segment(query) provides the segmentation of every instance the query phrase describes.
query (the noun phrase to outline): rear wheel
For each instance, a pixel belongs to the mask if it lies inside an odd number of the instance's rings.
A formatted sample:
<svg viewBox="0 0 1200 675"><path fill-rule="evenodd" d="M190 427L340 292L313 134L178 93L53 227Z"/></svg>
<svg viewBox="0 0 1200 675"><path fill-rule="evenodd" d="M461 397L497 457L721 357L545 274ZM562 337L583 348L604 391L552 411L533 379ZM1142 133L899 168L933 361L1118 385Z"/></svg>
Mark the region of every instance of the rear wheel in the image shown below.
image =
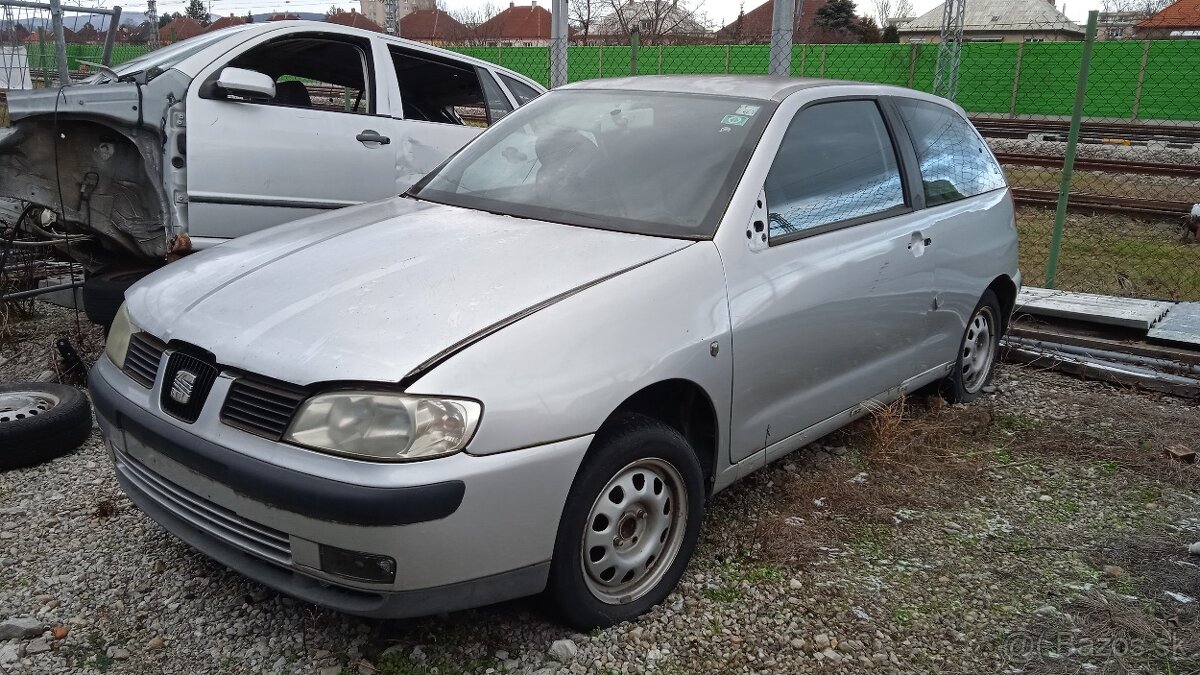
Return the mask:
<svg viewBox="0 0 1200 675"><path fill-rule="evenodd" d="M943 381L941 389L944 397L952 403L972 401L979 397L992 380L1002 329L1000 306L997 298L991 290L986 290L969 320L963 336L954 369Z"/></svg>
<svg viewBox="0 0 1200 675"><path fill-rule="evenodd" d="M107 328L110 327L124 299L125 290L154 270L148 269L131 269L97 273L86 278L83 285L83 299L85 313L92 322Z"/></svg>
<svg viewBox="0 0 1200 675"><path fill-rule="evenodd" d="M559 528L546 595L569 625L584 629L606 626L637 617L665 599L678 582L695 547L703 514L703 474L692 447L672 427L640 415L627 415L601 431L570 492Z"/></svg>

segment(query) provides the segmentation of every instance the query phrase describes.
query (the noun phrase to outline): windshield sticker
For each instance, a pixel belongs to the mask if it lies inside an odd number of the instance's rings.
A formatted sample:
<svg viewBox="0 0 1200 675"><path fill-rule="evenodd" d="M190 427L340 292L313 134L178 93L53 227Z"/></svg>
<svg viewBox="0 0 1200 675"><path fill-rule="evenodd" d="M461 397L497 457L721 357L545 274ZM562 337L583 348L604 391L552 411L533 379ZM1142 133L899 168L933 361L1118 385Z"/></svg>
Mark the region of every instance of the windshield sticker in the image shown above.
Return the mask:
<svg viewBox="0 0 1200 675"><path fill-rule="evenodd" d="M749 118L741 115L726 115L722 120L722 125L728 125L743 126L748 122Z"/></svg>
<svg viewBox="0 0 1200 675"><path fill-rule="evenodd" d="M743 105L736 108L735 114L739 115L748 116L753 116L760 108L760 106L754 105Z"/></svg>

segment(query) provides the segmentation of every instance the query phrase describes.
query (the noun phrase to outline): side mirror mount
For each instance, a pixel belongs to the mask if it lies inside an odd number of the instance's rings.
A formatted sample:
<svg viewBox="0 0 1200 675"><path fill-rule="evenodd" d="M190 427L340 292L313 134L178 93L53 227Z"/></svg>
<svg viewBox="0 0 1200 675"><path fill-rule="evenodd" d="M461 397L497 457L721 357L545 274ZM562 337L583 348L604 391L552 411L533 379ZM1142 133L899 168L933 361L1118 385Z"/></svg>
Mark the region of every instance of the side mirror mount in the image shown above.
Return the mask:
<svg viewBox="0 0 1200 675"><path fill-rule="evenodd" d="M268 101L274 99L276 92L274 80L270 76L256 71L233 67L225 67L220 73L216 82L217 88L226 94L256 101Z"/></svg>
<svg viewBox="0 0 1200 675"><path fill-rule="evenodd" d="M769 220L769 214L766 201L765 188L759 192L750 220L746 226L746 235L750 251L760 251L769 248L768 236Z"/></svg>

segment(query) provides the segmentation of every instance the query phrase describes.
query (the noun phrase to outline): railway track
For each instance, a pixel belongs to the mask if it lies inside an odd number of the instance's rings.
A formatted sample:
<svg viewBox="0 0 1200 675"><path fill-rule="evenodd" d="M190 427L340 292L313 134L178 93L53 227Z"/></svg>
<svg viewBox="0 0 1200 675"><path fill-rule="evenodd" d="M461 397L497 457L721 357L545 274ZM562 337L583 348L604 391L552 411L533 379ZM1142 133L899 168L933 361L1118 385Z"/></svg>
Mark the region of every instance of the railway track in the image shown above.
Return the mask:
<svg viewBox="0 0 1200 675"><path fill-rule="evenodd" d="M1187 214L1193 206L1190 202L1136 198L1124 196L1106 195L1072 192L1068 199L1068 208L1170 218L1178 218ZM1057 204L1058 194L1057 190L1048 190L1012 187L1014 197L1019 203L1043 206L1053 206Z"/></svg>
<svg viewBox="0 0 1200 675"><path fill-rule="evenodd" d="M1076 157L1074 164L1075 170L1108 172L1113 173L1166 176L1176 178L1200 179L1200 165L1160 163L1134 160ZM1033 153L1015 153L1001 152L996 154L997 159L1003 164L1061 169L1064 163L1064 158L1060 156L1044 155Z"/></svg>
<svg viewBox="0 0 1200 675"><path fill-rule="evenodd" d="M1200 127L1184 123L1178 125L1107 122L1086 122L1081 125L1080 138L1083 142L1123 143L1131 145L1143 145L1152 142L1163 143L1170 147L1191 147L1200 144ZM1070 125L1069 121L1063 120L972 118L972 122L985 137L1022 139L1039 136L1038 140L1066 140Z"/></svg>

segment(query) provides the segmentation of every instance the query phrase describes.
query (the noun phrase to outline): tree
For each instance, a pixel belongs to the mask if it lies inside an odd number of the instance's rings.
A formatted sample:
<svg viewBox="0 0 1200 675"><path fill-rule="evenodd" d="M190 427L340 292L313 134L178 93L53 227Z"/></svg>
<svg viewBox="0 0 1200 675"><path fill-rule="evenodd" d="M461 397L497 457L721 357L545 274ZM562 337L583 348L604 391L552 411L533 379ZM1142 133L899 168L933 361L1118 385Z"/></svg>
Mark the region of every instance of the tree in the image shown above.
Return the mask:
<svg viewBox="0 0 1200 675"><path fill-rule="evenodd" d="M885 28L895 25L897 19L908 17L912 16L913 10L912 0L874 0L875 16L879 26Z"/></svg>
<svg viewBox="0 0 1200 675"><path fill-rule="evenodd" d="M817 11L814 22L817 26L834 31L853 31L856 22L855 7L853 0L830 0Z"/></svg>
<svg viewBox="0 0 1200 675"><path fill-rule="evenodd" d="M179 12L172 13L168 12L160 15L159 20L159 27L160 29L164 27L172 21L181 17L182 16Z"/></svg>
<svg viewBox="0 0 1200 675"><path fill-rule="evenodd" d="M185 9L186 16L196 20L203 26L208 26L210 22L208 10L203 0L190 0Z"/></svg>
<svg viewBox="0 0 1200 675"><path fill-rule="evenodd" d="M483 45L500 40L499 27L489 28L482 27L486 22L500 13L499 7L490 1L482 5L475 6L462 3L459 8L452 12L447 12L451 17L468 29L469 33L465 40L466 44Z"/></svg>
<svg viewBox="0 0 1200 675"><path fill-rule="evenodd" d="M254 23L254 17L252 12L248 10L245 20L247 24L251 24Z"/></svg>
<svg viewBox="0 0 1200 675"><path fill-rule="evenodd" d="M568 0L568 22L576 28L577 35L583 45L589 44L589 38L596 22L601 16L603 5L603 0Z"/></svg>
<svg viewBox="0 0 1200 675"><path fill-rule="evenodd" d="M1168 5L1172 4L1172 0L1102 0L1101 5L1102 12L1134 12L1140 16L1150 16L1160 11Z"/></svg>
<svg viewBox="0 0 1200 675"><path fill-rule="evenodd" d="M882 42L882 34L874 18L869 16L859 18L854 27L855 32L859 35L861 43L877 43Z"/></svg>
<svg viewBox="0 0 1200 675"><path fill-rule="evenodd" d="M325 18L328 19L332 18L340 14L344 13L344 10L339 7L335 6L331 6L325 13Z"/></svg>
<svg viewBox="0 0 1200 675"><path fill-rule="evenodd" d="M882 30L881 41L885 43L899 43L899 35L897 26L894 24L889 24Z"/></svg>
<svg viewBox="0 0 1200 675"><path fill-rule="evenodd" d="M690 6L683 0L605 0L612 12L597 23L597 29L606 34L615 34L627 39L634 27L638 29L641 44L648 45L664 44L664 38L671 36L685 37L707 32L707 19L700 12L702 1ZM677 41L679 37L672 37L672 41Z"/></svg>

